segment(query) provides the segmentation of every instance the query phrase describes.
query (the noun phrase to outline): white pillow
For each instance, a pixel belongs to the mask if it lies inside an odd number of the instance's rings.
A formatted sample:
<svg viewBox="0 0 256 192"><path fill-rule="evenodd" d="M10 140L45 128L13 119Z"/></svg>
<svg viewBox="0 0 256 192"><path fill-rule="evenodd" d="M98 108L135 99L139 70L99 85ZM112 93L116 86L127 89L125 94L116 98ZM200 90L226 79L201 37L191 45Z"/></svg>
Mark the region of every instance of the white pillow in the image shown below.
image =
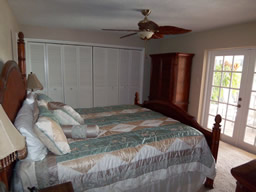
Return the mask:
<svg viewBox="0 0 256 192"><path fill-rule="evenodd" d="M45 146L39 139L33 130L33 103L31 104L26 103L28 102L23 102L23 105L18 114L15 120L14 124L19 131L26 139L27 150L28 154L27 155L26 160L30 160L35 161L43 160L47 154L47 149Z"/></svg>
<svg viewBox="0 0 256 192"><path fill-rule="evenodd" d="M32 92L31 91L28 95L27 93L27 98L25 100L26 103L29 104L33 104L35 100L36 96L36 94Z"/></svg>
<svg viewBox="0 0 256 192"><path fill-rule="evenodd" d="M62 130L59 124L49 117L39 117L39 118L34 127L36 133L40 139L47 147L50 151L57 155L62 155L71 152L67 139Z"/></svg>

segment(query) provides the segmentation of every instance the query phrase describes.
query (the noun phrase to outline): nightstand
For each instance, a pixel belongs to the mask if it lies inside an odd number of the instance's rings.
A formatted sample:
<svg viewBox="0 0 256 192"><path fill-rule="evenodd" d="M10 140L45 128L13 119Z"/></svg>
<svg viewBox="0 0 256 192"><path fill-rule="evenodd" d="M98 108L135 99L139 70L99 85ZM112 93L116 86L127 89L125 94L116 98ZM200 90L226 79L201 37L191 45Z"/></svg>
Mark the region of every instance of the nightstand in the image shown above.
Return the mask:
<svg viewBox="0 0 256 192"><path fill-rule="evenodd" d="M256 159L249 162L239 166L231 169L231 173L235 178L237 181L237 183L236 192L255 192L256 190L256 169Z"/></svg>
<svg viewBox="0 0 256 192"><path fill-rule="evenodd" d="M73 187L71 182L67 182L67 183L60 184L53 186L49 187L39 190L39 192L74 192Z"/></svg>

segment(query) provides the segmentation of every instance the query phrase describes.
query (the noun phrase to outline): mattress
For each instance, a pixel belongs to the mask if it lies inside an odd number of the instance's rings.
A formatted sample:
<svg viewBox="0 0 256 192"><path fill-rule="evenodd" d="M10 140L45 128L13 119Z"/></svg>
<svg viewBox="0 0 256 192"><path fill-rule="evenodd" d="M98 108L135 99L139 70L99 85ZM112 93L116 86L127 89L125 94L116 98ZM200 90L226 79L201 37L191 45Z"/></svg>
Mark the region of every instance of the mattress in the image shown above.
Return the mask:
<svg viewBox="0 0 256 192"><path fill-rule="evenodd" d="M169 179L190 173L200 174L200 178L204 177L215 178L215 163L206 141L202 133L195 129L163 115L145 108L133 105L120 105L118 106L76 109L84 119L85 124L91 125L96 123L100 128L100 135L96 138L80 140L69 139L69 144L71 149L71 153L61 156L57 156L50 153L44 160L35 162L22 161L17 164L17 174L25 190L29 187L35 186L39 188L43 188L65 182L71 181L75 191L135 191L143 186L158 184ZM188 178L187 185L191 185Z"/></svg>

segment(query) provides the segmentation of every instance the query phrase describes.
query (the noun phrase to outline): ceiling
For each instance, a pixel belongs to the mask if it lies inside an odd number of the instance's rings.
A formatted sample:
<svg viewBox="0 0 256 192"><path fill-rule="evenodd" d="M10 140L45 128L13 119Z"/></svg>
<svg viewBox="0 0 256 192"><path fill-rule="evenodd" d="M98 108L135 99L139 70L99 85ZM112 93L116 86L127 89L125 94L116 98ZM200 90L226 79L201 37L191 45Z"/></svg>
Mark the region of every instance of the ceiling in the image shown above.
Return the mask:
<svg viewBox="0 0 256 192"><path fill-rule="evenodd" d="M137 29L137 23L144 18L139 11L139 9L151 9L153 13L148 17L159 25L170 25L190 29L193 31L201 31L216 28L223 26L246 22L256 20L256 4L255 0L7 0L10 6L18 20L19 24L26 25L63 28L69 28L83 30L101 30L102 28L125 29Z"/></svg>

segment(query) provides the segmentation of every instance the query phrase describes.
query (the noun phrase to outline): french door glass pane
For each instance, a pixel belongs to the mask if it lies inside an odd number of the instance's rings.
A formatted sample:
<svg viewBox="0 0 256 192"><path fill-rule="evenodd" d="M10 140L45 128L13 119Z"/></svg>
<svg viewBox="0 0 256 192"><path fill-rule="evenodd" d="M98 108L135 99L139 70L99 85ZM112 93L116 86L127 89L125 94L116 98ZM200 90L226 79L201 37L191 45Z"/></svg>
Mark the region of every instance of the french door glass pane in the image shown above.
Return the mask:
<svg viewBox="0 0 256 192"><path fill-rule="evenodd" d="M213 85L218 86L220 86L221 82L221 72L214 72L213 79Z"/></svg>
<svg viewBox="0 0 256 192"><path fill-rule="evenodd" d="M256 109L256 92L251 92L250 106L251 107L249 108Z"/></svg>
<svg viewBox="0 0 256 192"><path fill-rule="evenodd" d="M214 122L215 117L211 115L208 116L208 121L207 128L212 129L213 127L213 125L215 121Z"/></svg>
<svg viewBox="0 0 256 192"><path fill-rule="evenodd" d="M222 69L223 60L223 56L216 56L215 59L214 70L217 71L221 71Z"/></svg>
<svg viewBox="0 0 256 192"><path fill-rule="evenodd" d="M254 110L249 110L247 120L247 125L254 127L256 127L256 111Z"/></svg>
<svg viewBox="0 0 256 192"><path fill-rule="evenodd" d="M241 78L242 74L240 73L233 73L232 76L232 80L231 87L234 88L240 88Z"/></svg>
<svg viewBox="0 0 256 192"><path fill-rule="evenodd" d="M228 120L235 121L237 111L237 107L230 105L228 105L227 117L226 117Z"/></svg>
<svg viewBox="0 0 256 192"><path fill-rule="evenodd" d="M224 134L229 136L232 137L233 135L234 126L234 122L228 121L226 121L224 130Z"/></svg>
<svg viewBox="0 0 256 192"><path fill-rule="evenodd" d="M238 104L239 90L231 89L230 88L229 102L229 104L237 105Z"/></svg>
<svg viewBox="0 0 256 192"><path fill-rule="evenodd" d="M213 87L212 89L211 100L216 101L220 100L219 99L219 88L217 87Z"/></svg>
<svg viewBox="0 0 256 192"><path fill-rule="evenodd" d="M243 67L244 57L243 55L236 55L234 58L233 72L234 71L242 72Z"/></svg>
<svg viewBox="0 0 256 192"><path fill-rule="evenodd" d="M232 67L232 64L233 56L225 56L224 59L224 71L231 71Z"/></svg>
<svg viewBox="0 0 256 192"><path fill-rule="evenodd" d="M221 88L220 94L219 101L224 103L228 103L229 89L227 88Z"/></svg>
<svg viewBox="0 0 256 192"><path fill-rule="evenodd" d="M222 76L222 80L221 85L224 87L229 87L230 86L231 74L230 72L223 72Z"/></svg>
<svg viewBox="0 0 256 192"><path fill-rule="evenodd" d="M244 139L244 143L245 142L252 145L256 146L256 130L255 128L247 127L246 127Z"/></svg>
<svg viewBox="0 0 256 192"><path fill-rule="evenodd" d="M210 107L209 114L211 114L215 116L217 113L218 107L218 103L216 102L211 101L210 103Z"/></svg>

